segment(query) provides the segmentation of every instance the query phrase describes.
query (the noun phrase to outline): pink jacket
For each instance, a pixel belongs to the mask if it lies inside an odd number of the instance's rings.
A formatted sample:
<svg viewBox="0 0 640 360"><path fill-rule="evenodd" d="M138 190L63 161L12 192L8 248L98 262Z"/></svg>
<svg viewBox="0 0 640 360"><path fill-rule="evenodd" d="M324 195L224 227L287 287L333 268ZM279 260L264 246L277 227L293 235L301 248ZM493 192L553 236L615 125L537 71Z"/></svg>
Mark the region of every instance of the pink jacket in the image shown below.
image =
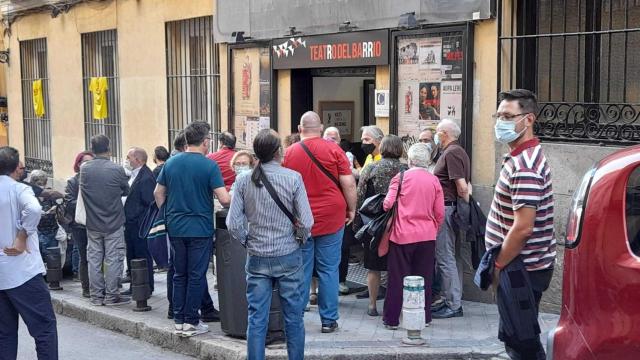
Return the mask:
<svg viewBox="0 0 640 360"><path fill-rule="evenodd" d="M395 220L390 236L390 241L401 245L427 241L435 241L439 226L443 223L445 214L443 191L438 179L423 168L412 168L405 172ZM391 181L383 206L385 210L389 210L393 205L396 198L400 175L399 173Z"/></svg>

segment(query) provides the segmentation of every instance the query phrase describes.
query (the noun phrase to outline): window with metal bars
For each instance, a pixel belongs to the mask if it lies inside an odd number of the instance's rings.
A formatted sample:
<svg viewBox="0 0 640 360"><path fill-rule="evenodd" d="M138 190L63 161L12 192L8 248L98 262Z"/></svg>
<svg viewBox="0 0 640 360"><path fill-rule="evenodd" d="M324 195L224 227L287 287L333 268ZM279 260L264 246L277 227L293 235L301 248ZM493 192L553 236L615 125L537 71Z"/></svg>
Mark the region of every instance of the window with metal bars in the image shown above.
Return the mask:
<svg viewBox="0 0 640 360"><path fill-rule="evenodd" d="M113 161L119 162L123 161L122 148L118 68L117 55L117 30L107 30L98 32L86 33L81 35L84 106L85 136L86 147L90 149L90 138L96 135L103 134L110 138L111 145L111 157ZM94 116L96 103L95 95L90 90L92 81L97 82L102 77L106 78L107 91L101 95L106 97L106 117Z"/></svg>
<svg viewBox="0 0 640 360"><path fill-rule="evenodd" d="M165 27L166 41L168 125L169 131L169 143L171 147L175 136L190 123L194 121L204 121L211 124L212 138L217 140L219 112L218 98L219 80L219 71L217 55L217 46L214 42L213 35L213 16L167 22Z"/></svg>
<svg viewBox="0 0 640 360"><path fill-rule="evenodd" d="M25 165L28 170L41 169L53 176L52 161L52 142L49 95L49 83L47 63L47 42L45 38L24 41L20 41L20 56L22 100L24 135L24 149ZM36 90L36 98L36 102L34 102L34 85L37 80L41 85L40 90ZM43 113L36 114L35 103L40 103Z"/></svg>
<svg viewBox="0 0 640 360"><path fill-rule="evenodd" d="M561 141L594 143L618 145L640 143L640 64L637 60L640 56L640 0L562 0L513 1L501 0L499 4L498 91L516 87L531 89L537 93L540 106L535 131L537 136L547 141Z"/></svg>

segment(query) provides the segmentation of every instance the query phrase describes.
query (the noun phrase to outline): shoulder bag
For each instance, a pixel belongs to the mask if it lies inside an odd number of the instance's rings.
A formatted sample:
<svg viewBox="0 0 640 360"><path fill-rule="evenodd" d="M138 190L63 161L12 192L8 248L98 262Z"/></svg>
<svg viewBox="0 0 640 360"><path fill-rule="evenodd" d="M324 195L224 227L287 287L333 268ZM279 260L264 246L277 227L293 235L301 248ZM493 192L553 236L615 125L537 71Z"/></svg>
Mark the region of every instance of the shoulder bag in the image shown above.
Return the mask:
<svg viewBox="0 0 640 360"><path fill-rule="evenodd" d="M86 226L86 211L82 193L82 191L79 186L79 188L75 214L74 219L76 223L82 225Z"/></svg>
<svg viewBox="0 0 640 360"><path fill-rule="evenodd" d="M383 220L379 223L379 227L371 242L371 249L377 248L378 256L383 257L388 253L389 247L390 234L394 224L397 213L398 201L401 193L404 171L401 170L398 188L394 202L394 203L391 209L383 215Z"/></svg>
<svg viewBox="0 0 640 360"><path fill-rule="evenodd" d="M282 202L277 193L270 182L267 178L263 171L260 173L260 179L263 183L270 196L274 201L283 213L288 217L292 224L294 229L294 233L296 241L302 246L306 241L305 231L299 221L286 207Z"/></svg>
<svg viewBox="0 0 640 360"><path fill-rule="evenodd" d="M300 145L315 165L334 183L338 188L342 192L341 187L338 179L325 168L324 167L317 159L312 153L303 141L298 142Z"/></svg>

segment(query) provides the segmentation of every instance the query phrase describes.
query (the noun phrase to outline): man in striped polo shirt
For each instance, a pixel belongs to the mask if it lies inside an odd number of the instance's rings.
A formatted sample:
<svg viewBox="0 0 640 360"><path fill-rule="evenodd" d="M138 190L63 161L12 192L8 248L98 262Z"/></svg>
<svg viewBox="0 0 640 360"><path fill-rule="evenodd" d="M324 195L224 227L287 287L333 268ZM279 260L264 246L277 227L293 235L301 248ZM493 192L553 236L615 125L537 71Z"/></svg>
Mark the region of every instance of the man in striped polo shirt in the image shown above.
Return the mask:
<svg viewBox="0 0 640 360"><path fill-rule="evenodd" d="M556 255L556 243L553 225L553 195L550 169L538 139L534 137L533 128L538 107L535 94L529 90L515 89L500 94L501 101L495 116L495 137L500 142L509 146L510 153L505 156L499 178L495 187L495 192L487 222L485 240L487 248L499 244L503 245L495 261L494 284L498 284L500 270L520 255L529 276L537 312L543 292L550 286ZM542 345L538 339L536 344L507 341L505 345L508 354L513 358L536 354L545 359ZM507 316L500 311L501 318Z"/></svg>

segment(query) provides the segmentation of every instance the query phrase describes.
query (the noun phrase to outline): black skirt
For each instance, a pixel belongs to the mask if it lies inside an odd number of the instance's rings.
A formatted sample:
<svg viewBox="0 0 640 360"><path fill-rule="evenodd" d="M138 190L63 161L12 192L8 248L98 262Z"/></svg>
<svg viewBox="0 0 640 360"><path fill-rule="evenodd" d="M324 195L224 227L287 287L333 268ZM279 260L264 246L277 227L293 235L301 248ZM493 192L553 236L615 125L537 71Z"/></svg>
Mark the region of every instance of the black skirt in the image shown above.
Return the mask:
<svg viewBox="0 0 640 360"><path fill-rule="evenodd" d="M379 258L377 249L373 250L370 249L370 242L366 242L362 245L364 245L364 268L368 270L379 271L387 271L387 255Z"/></svg>

